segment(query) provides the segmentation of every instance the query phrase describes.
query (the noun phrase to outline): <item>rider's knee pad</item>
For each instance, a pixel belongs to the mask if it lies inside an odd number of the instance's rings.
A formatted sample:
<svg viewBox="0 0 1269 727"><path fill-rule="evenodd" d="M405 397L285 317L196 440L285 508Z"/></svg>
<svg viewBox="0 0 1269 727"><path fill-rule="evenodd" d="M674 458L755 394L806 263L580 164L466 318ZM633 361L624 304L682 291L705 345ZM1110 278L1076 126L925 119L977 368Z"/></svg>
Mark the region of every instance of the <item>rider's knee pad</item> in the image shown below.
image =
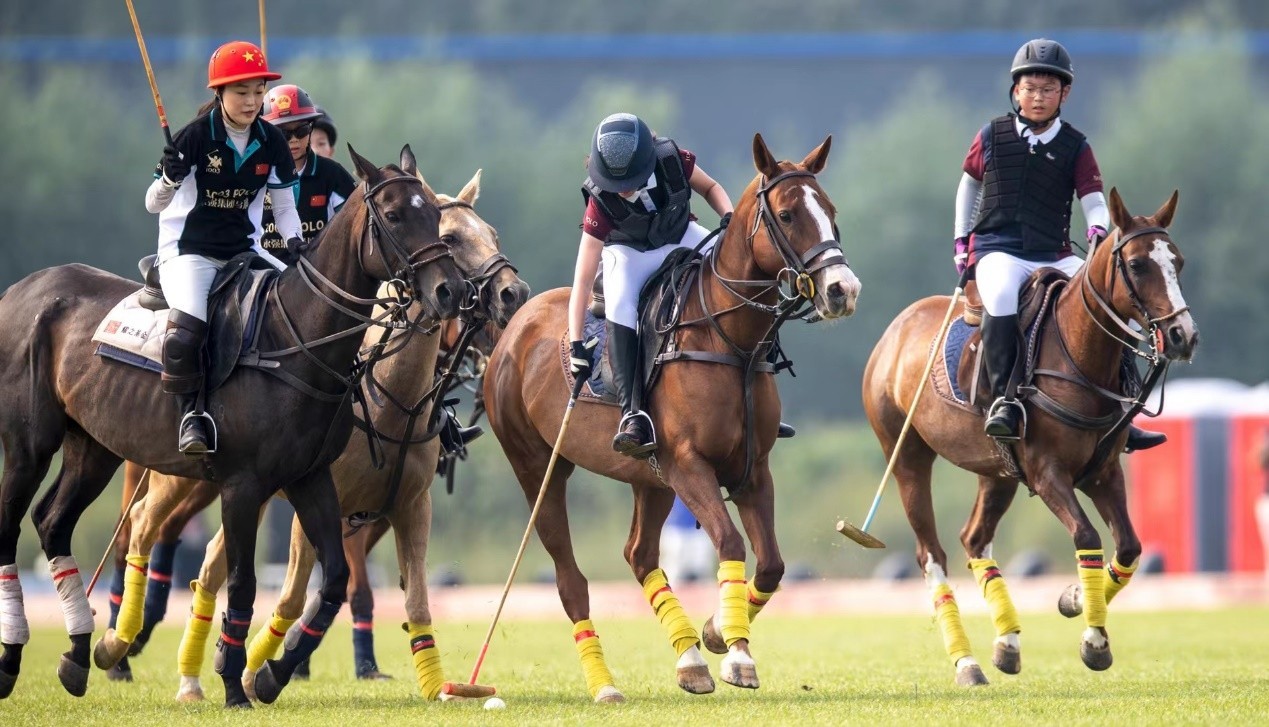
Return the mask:
<svg viewBox="0 0 1269 727"><path fill-rule="evenodd" d="M162 377L163 387L166 392L180 394L197 392L202 384L202 349L207 337L208 327L207 323L178 310L172 310L169 317L163 348L163 370Z"/></svg>

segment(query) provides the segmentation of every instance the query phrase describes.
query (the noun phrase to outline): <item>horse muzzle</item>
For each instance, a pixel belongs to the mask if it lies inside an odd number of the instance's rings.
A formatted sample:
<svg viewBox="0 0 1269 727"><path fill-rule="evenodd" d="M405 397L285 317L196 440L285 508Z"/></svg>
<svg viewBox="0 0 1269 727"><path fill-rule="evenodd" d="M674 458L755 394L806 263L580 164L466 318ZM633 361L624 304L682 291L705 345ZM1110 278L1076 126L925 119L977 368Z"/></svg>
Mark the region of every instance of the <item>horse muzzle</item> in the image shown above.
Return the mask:
<svg viewBox="0 0 1269 727"><path fill-rule="evenodd" d="M814 298L815 307L821 318L828 320L852 315L855 310L858 296L861 289L861 283L849 266L843 262L823 269L819 275L818 289Z"/></svg>
<svg viewBox="0 0 1269 727"><path fill-rule="evenodd" d="M503 329L507 326L514 315L528 300L531 294L530 286L514 274L510 282L496 287L493 292L493 299L489 308L491 319L498 328Z"/></svg>
<svg viewBox="0 0 1269 727"><path fill-rule="evenodd" d="M1162 354L1170 360L1191 362L1198 345L1199 334L1191 314L1187 311L1174 319L1163 324L1156 335L1162 338Z"/></svg>

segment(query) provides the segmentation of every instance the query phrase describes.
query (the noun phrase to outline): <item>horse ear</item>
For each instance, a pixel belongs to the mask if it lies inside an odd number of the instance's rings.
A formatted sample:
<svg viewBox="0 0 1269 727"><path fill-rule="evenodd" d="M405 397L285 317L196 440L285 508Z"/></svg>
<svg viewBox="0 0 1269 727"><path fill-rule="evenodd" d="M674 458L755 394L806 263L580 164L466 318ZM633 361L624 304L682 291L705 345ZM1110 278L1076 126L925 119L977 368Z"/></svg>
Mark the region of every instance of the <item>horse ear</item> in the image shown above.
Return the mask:
<svg viewBox="0 0 1269 727"><path fill-rule="evenodd" d="M377 182L381 175L380 171L374 164L357 153L350 143L347 145L350 157L353 161L358 177L372 185Z"/></svg>
<svg viewBox="0 0 1269 727"><path fill-rule="evenodd" d="M777 160L773 157L760 133L756 133L753 142L753 151L755 167L759 173L764 175L769 179L779 175L779 168Z"/></svg>
<svg viewBox="0 0 1269 727"><path fill-rule="evenodd" d="M1117 187L1112 187L1108 196L1108 205L1111 222L1113 226L1123 230L1132 224L1132 218L1117 190Z"/></svg>
<svg viewBox="0 0 1269 727"><path fill-rule="evenodd" d="M832 138L830 134L821 145L820 145L810 152L802 162L802 166L813 174L818 174L825 168L831 145Z"/></svg>
<svg viewBox="0 0 1269 727"><path fill-rule="evenodd" d="M417 172L417 160L411 149L409 144L405 144L400 153L400 167L406 174L414 176Z"/></svg>
<svg viewBox="0 0 1269 727"><path fill-rule="evenodd" d="M1179 190L1175 190L1170 197L1156 212L1153 217L1157 225L1164 228L1168 228L1172 222L1179 196Z"/></svg>
<svg viewBox="0 0 1269 727"><path fill-rule="evenodd" d="M434 203L437 199L436 195L421 173L417 168L414 172L414 176L422 183L424 190L425 198Z"/></svg>
<svg viewBox="0 0 1269 727"><path fill-rule="evenodd" d="M471 180L467 183L459 193L457 199L469 205L474 205L479 196L482 170L478 169Z"/></svg>

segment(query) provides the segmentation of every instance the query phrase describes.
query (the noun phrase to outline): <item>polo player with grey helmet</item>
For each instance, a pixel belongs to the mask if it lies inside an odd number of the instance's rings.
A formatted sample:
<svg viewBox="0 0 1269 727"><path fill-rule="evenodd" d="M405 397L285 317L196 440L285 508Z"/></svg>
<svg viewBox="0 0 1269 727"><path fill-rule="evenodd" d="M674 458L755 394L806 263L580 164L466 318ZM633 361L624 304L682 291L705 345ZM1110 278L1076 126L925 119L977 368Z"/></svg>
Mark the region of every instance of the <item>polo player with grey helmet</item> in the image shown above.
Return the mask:
<svg viewBox="0 0 1269 727"><path fill-rule="evenodd" d="M590 377L593 353L583 342L585 313L602 255L607 326L615 386L624 413L612 446L619 453L642 459L654 453L657 444L650 417L641 409L639 371L638 300L641 288L669 254L682 245L695 246L708 236L708 231L694 220L689 204L692 191L702 196L725 223L734 208L726 191L697 165L695 156L668 138L655 137L644 122L628 112L608 116L595 128L582 195L587 202L569 307L569 331L572 351L571 372L576 377Z"/></svg>
<svg viewBox="0 0 1269 727"><path fill-rule="evenodd" d="M1020 289L1034 270L1052 266L1071 276L1084 264L1070 249L1071 197L1078 196L1088 226L1086 237L1090 249L1106 237L1110 223L1100 171L1086 136L1060 118L1061 104L1069 97L1074 77L1072 61L1064 46L1054 40L1034 39L1021 46L1012 62L1010 95L1013 112L992 120L978 132L964 161L955 207L955 260L959 274L972 265L984 309L981 331L992 401L984 432L1003 441L1020 438L1021 406L1007 389L1019 352L1018 306ZM1129 427L1128 451L1153 447L1166 441L1166 436Z"/></svg>

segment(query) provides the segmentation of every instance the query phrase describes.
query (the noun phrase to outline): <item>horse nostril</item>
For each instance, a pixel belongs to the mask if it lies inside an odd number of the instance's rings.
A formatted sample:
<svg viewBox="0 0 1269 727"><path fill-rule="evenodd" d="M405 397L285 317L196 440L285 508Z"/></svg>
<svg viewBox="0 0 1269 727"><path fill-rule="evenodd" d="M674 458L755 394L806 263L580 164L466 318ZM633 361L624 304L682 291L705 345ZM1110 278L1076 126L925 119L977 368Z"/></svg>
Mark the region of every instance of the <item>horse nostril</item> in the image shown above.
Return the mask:
<svg viewBox="0 0 1269 727"><path fill-rule="evenodd" d="M435 290L435 295L438 305L444 308L449 308L454 297L451 287L448 283L440 283Z"/></svg>
<svg viewBox="0 0 1269 727"><path fill-rule="evenodd" d="M503 306L508 307L515 305L518 301L518 297L513 289L509 286L503 288L498 295Z"/></svg>
<svg viewBox="0 0 1269 727"><path fill-rule="evenodd" d="M1169 329L1169 335L1171 342L1175 345L1180 346L1185 343L1185 334L1181 326L1175 325Z"/></svg>
<svg viewBox="0 0 1269 727"><path fill-rule="evenodd" d="M828 286L827 293L830 300L835 301L840 301L846 297L846 293L840 282L834 282Z"/></svg>

